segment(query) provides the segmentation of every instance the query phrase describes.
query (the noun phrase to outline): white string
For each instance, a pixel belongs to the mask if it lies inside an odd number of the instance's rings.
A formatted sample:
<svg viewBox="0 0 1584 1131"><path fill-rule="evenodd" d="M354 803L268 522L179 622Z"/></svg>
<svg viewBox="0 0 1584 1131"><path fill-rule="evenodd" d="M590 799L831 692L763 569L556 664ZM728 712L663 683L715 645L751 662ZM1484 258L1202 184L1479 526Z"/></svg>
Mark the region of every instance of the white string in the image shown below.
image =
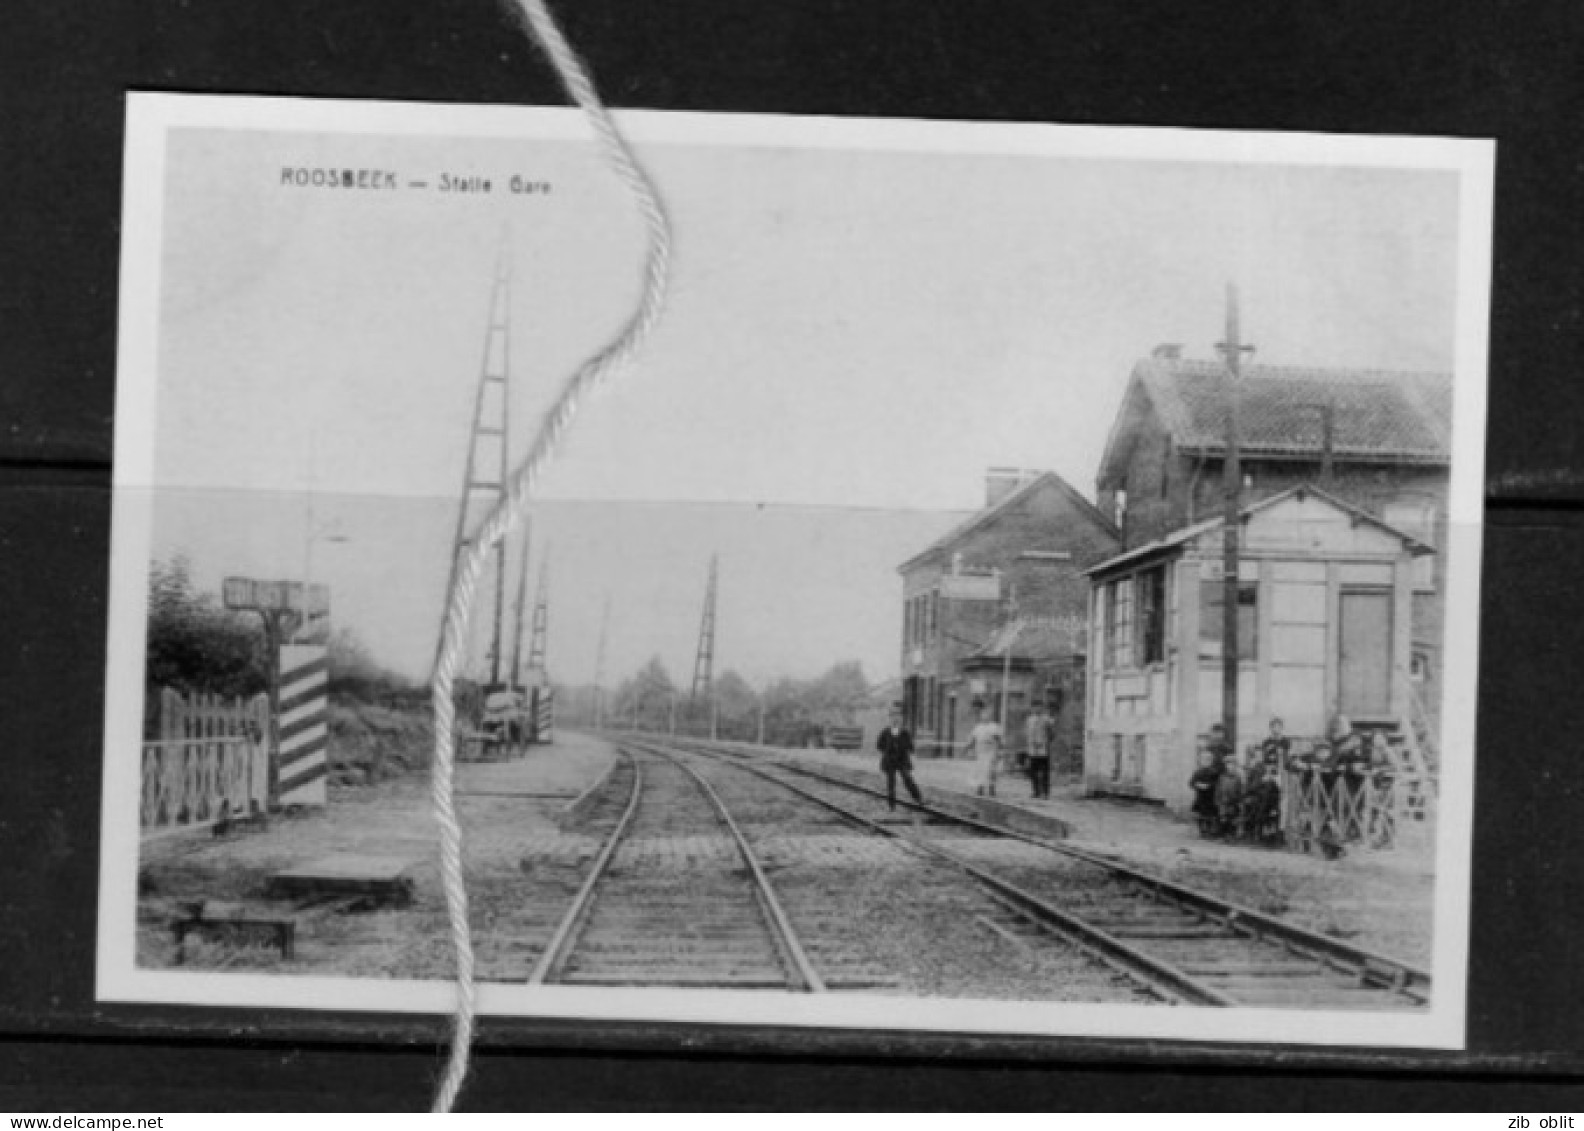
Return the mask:
<svg viewBox="0 0 1584 1131"><path fill-rule="evenodd" d="M587 360L565 384L524 459L505 484L503 496L465 546L453 591L449 594L442 645L433 680L435 747L432 771L433 808L440 833L441 870L456 961L457 998L449 1060L431 1109L440 1114L450 1112L468 1073L476 1010L475 968L462 863L462 834L453 802L454 754L453 678L467 639L467 628L475 590L489 552L520 523L530 493L557 450L584 397L631 361L658 321L665 294L671 243L669 224L655 190L617 130L584 67L564 37L542 0L516 0L514 11L525 17L533 38L548 55L569 95L589 118L607 161L633 195L647 227L648 246L644 290L638 309L617 336L601 352Z"/></svg>

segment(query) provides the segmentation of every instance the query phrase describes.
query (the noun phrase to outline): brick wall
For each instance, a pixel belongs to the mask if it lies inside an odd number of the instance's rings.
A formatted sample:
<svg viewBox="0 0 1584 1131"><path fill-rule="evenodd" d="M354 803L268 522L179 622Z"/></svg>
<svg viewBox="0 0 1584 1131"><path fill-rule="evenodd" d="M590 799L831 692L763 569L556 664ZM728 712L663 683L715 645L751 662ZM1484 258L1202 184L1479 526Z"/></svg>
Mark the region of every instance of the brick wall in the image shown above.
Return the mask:
<svg viewBox="0 0 1584 1131"><path fill-rule="evenodd" d="M935 633L920 648L922 663L912 663L913 646L903 639L900 674L935 679L940 687L957 690L954 736L959 745L972 727L971 694L958 681L960 660L981 649L1007 620L1006 598L1014 586L1019 614L1087 618L1089 583L1082 570L1118 552L1121 542L1087 507L1075 501L1059 485L1049 483L1037 488L981 526L909 569L903 578L903 600L934 590L950 570L953 553L960 553L964 571L1001 570L1003 575L1000 601L940 601ZM1064 552L1072 556L1066 561L1028 561L1019 559L1027 551Z"/></svg>

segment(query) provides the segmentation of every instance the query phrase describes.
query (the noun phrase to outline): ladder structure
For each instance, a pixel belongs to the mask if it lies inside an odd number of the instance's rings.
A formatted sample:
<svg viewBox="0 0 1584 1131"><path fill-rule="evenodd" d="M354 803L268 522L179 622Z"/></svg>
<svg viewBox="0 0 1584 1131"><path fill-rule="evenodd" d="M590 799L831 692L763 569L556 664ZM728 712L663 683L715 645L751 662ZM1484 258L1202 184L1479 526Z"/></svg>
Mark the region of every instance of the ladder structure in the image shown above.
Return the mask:
<svg viewBox="0 0 1584 1131"><path fill-rule="evenodd" d="M461 493L436 654L437 662L443 643L445 617L458 577L462 556L470 544L470 532L503 497L509 465L510 433L510 261L504 252L495 269ZM489 658L489 686L498 687L501 681L506 547L504 538L494 549L494 610Z"/></svg>
<svg viewBox="0 0 1584 1131"><path fill-rule="evenodd" d="M531 544L531 526L525 523L525 528L521 556L518 584L514 608L514 638L512 659L509 677L510 689L514 691L522 690L524 686L522 666L522 651L524 623Z"/></svg>
<svg viewBox="0 0 1584 1131"><path fill-rule="evenodd" d="M548 619L548 552L541 565L537 590L532 615L530 645L527 670L529 685L542 686L549 684L546 668L546 654Z"/></svg>
<svg viewBox="0 0 1584 1131"><path fill-rule="evenodd" d="M550 744L554 737L554 692L546 667L548 616L548 545L540 568L539 581L532 615L529 654L525 679L531 717L530 741L541 744Z"/></svg>
<svg viewBox="0 0 1584 1131"><path fill-rule="evenodd" d="M718 564L718 555L712 555L699 636L689 707L696 711L701 703L708 705L710 711L711 737L716 737L717 723L713 692L713 667L715 644Z"/></svg>

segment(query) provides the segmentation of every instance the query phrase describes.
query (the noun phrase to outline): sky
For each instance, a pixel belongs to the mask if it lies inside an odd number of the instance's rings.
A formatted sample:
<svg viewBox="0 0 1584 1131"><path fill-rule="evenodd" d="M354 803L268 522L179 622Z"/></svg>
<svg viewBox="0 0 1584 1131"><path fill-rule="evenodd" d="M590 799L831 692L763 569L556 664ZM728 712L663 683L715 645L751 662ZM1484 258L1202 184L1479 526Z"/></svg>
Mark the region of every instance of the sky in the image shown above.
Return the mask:
<svg viewBox="0 0 1584 1131"><path fill-rule="evenodd" d="M550 545L552 674L576 682L592 676L603 606L612 605L606 672L615 679L655 653L682 679L690 673L709 554L722 555L719 663L756 679L809 674L854 657L877 679L896 674L901 563L981 502L987 467L1053 468L1087 496L1132 365L1164 341L1206 358L1223 334L1226 284L1238 284L1243 332L1265 364L1451 370L1455 337L1458 195L1453 173L1389 168L1186 160L1182 143L1160 160L916 149L781 144L770 121L751 144L662 142L639 146L674 222L675 252L666 314L636 367L586 405L543 483L534 554ZM336 623L351 626L390 667L421 676L432 658L497 259L510 261L513 452L519 455L559 384L625 320L638 295L644 233L624 193L585 141L209 130L173 131L165 165L152 422L155 556L186 552L200 577L309 575L332 584ZM282 169L391 168L400 180L488 176L492 193L329 190L282 185ZM549 193L511 194L511 176L550 185Z"/></svg>

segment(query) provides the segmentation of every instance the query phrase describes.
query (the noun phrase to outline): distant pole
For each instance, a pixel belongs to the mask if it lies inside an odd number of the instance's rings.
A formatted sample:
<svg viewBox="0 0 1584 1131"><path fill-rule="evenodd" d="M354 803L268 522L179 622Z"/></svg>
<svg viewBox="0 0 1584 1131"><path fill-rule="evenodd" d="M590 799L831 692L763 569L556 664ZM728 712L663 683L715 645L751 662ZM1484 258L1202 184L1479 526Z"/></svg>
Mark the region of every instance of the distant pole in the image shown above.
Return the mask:
<svg viewBox="0 0 1584 1131"><path fill-rule="evenodd" d="M718 575L718 555L712 555L709 567L707 586L700 627L693 680L690 695L690 707L696 709L703 696L713 696L713 662L714 658Z"/></svg>
<svg viewBox="0 0 1584 1131"><path fill-rule="evenodd" d="M531 522L525 522L518 583L514 611L514 641L508 681L511 690L516 691L523 687L522 672L522 649L524 630L524 617L531 544Z"/></svg>
<svg viewBox="0 0 1584 1131"><path fill-rule="evenodd" d="M758 745L765 746L766 699L765 694L761 693L758 704Z"/></svg>
<svg viewBox="0 0 1584 1131"><path fill-rule="evenodd" d="M1223 723L1229 748L1235 753L1237 749L1237 732L1240 658L1238 645L1240 549L1239 545L1242 483L1240 460L1240 387L1242 354L1253 349L1240 341L1238 294L1235 285L1227 284L1226 340L1215 347L1225 359L1227 373L1226 454L1224 466L1225 525L1223 545L1223 571L1224 575L1222 640L1223 646Z"/></svg>
<svg viewBox="0 0 1584 1131"><path fill-rule="evenodd" d="M1000 699L999 723L1002 733L1002 740L1004 748L1008 743L1009 708L1011 667L1013 647L1020 630L1016 620L1016 593L1015 582L1009 582L1008 621L1009 633L1005 644Z"/></svg>
<svg viewBox="0 0 1584 1131"><path fill-rule="evenodd" d="M1335 396L1332 392L1323 407L1322 442L1322 454L1320 474L1322 486L1328 490L1332 489L1334 472L1335 418Z"/></svg>

